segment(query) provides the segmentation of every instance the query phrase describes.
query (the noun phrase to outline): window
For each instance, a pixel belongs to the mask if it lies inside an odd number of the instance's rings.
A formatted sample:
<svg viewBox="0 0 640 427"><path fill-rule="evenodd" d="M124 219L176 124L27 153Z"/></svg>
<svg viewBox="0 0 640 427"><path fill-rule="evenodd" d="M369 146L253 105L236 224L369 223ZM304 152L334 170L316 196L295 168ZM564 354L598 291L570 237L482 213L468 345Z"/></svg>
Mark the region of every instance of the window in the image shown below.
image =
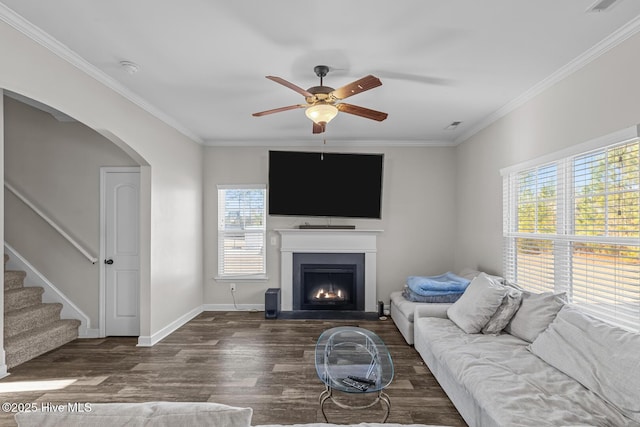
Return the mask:
<svg viewBox="0 0 640 427"><path fill-rule="evenodd" d="M540 292L545 291L566 292L569 300L593 316L633 331L640 331L640 144L638 138L531 167L511 170L503 176L504 204L504 269L506 278L526 288Z"/></svg>
<svg viewBox="0 0 640 427"><path fill-rule="evenodd" d="M266 279L265 245L266 231L266 210L265 206L266 192L266 185L252 185L244 186L218 185L218 279Z"/></svg>

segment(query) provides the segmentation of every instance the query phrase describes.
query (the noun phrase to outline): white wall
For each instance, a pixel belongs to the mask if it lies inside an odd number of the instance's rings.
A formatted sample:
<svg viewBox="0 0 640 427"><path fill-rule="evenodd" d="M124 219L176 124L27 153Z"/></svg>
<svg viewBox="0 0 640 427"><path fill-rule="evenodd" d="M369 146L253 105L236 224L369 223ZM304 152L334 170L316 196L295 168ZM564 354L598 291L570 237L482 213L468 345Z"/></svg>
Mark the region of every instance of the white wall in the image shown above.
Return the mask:
<svg viewBox="0 0 640 427"><path fill-rule="evenodd" d="M640 68L640 35L636 35L558 83L458 146L456 156L457 172L457 185L456 190L458 211L457 224L458 230L455 263L456 267L470 265L498 273L502 272L501 254L502 248L502 185L500 169L567 148L640 123L640 80L637 73Z"/></svg>
<svg viewBox="0 0 640 427"><path fill-rule="evenodd" d="M311 146L307 147L275 147L271 149L308 151L385 153L382 220L333 219L332 224L355 224L358 228L383 230L378 239L377 276L378 298L389 304L389 293L401 289L407 276L418 274L440 274L452 268L455 230L455 168L453 147L354 147ZM218 282L212 279L217 273L217 184L239 184L268 183L268 147L207 147L204 155L205 205L205 304L232 304L228 282ZM264 291L270 287L280 287L280 271L279 236L273 229L292 228L304 223L327 224L327 218L268 217L267 266L268 281L254 283L237 281L236 299L238 304L264 304ZM277 245L270 245L271 236L277 237Z"/></svg>
<svg viewBox="0 0 640 427"><path fill-rule="evenodd" d="M47 214L95 257L100 254L100 166L134 166L138 165L127 154L100 134L78 122L59 122L52 115L5 96L5 179ZM99 301L100 263L93 264L63 237L8 190L5 195L5 240L80 308L91 320L92 328L99 328Z"/></svg>
<svg viewBox="0 0 640 427"><path fill-rule="evenodd" d="M148 338L200 307L202 302L202 147L69 63L3 22L0 25L0 56L2 63L0 70L0 87L29 97L63 112L108 137L122 148L139 163L149 165L141 170L142 207L141 288L141 335Z"/></svg>

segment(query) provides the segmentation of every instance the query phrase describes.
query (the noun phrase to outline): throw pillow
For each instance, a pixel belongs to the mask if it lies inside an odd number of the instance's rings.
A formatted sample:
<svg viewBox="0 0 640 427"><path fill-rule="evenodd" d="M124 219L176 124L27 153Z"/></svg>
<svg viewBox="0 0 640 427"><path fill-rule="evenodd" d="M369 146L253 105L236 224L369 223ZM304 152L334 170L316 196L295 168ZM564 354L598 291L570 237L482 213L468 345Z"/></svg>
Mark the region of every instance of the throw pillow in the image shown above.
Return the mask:
<svg viewBox="0 0 640 427"><path fill-rule="evenodd" d="M629 332L590 317L572 306L564 306L554 320L545 331L540 334L528 348L531 352L552 366L571 377L608 402L614 405L627 416L640 423L640 363L638 358L640 354L640 334Z"/></svg>
<svg viewBox="0 0 640 427"><path fill-rule="evenodd" d="M225 427L249 427L251 422L252 408L239 408L216 403L204 402L147 402L145 403L118 403L94 404L85 412L46 412L38 411L16 413L15 418L19 427L79 427L103 425L113 427L153 426L158 427L190 426L207 425Z"/></svg>
<svg viewBox="0 0 640 427"><path fill-rule="evenodd" d="M482 332L485 334L499 334L507 325L518 310L522 300L522 292L519 290L511 287L507 287L507 292L500 306L487 324L483 327Z"/></svg>
<svg viewBox="0 0 640 427"><path fill-rule="evenodd" d="M520 307L504 330L508 333L529 342L533 342L540 333L543 332L554 319L564 304L565 293L555 294L551 292L537 294L524 292L522 296L522 301Z"/></svg>
<svg viewBox="0 0 640 427"><path fill-rule="evenodd" d="M502 303L503 299L507 292L506 288L497 283L484 273L481 273L474 278L460 298L447 310L447 314L450 320L467 333L479 333L491 318Z"/></svg>

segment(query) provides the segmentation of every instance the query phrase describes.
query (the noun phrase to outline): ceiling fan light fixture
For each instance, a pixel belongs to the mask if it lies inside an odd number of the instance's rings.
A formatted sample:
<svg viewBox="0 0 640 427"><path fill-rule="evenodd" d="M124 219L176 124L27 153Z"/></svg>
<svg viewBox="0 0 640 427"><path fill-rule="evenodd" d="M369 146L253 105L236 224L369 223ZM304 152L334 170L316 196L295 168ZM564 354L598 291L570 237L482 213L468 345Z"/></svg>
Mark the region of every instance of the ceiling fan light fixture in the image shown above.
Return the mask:
<svg viewBox="0 0 640 427"><path fill-rule="evenodd" d="M306 104L296 104L264 111L253 113L253 117L258 117L300 108L304 108L307 117L313 122L312 133L317 134L325 132L327 123L331 121L339 112L350 114L377 121L382 121L387 118L388 114L351 104L340 102L336 104L336 101L341 101L349 97L382 85L381 81L373 75L369 75L336 89L323 85L323 78L330 69L326 66L319 65L313 69L320 78L320 86L314 86L306 90L277 76L266 76L266 78L293 90L305 98Z"/></svg>
<svg viewBox="0 0 640 427"><path fill-rule="evenodd" d="M305 113L308 118L317 124L324 123L329 123L338 113L338 109L334 105L328 104L316 104L306 109Z"/></svg>

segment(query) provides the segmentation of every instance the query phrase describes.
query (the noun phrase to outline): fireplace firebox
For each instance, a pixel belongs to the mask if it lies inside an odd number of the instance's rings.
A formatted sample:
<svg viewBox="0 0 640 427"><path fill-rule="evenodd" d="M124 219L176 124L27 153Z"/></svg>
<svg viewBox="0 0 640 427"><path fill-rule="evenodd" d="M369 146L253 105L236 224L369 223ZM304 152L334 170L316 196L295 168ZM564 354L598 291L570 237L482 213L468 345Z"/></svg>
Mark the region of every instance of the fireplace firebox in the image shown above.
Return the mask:
<svg viewBox="0 0 640 427"><path fill-rule="evenodd" d="M301 295L301 310L325 309L346 310L352 310L356 309L355 305L356 295L355 283L356 275L356 266L351 264L350 265L332 264L327 265L311 264L303 264L301 267L302 283Z"/></svg>
<svg viewBox="0 0 640 427"><path fill-rule="evenodd" d="M365 292L364 281L364 254L340 253L293 253L293 310L330 310L353 311L364 311Z"/></svg>

